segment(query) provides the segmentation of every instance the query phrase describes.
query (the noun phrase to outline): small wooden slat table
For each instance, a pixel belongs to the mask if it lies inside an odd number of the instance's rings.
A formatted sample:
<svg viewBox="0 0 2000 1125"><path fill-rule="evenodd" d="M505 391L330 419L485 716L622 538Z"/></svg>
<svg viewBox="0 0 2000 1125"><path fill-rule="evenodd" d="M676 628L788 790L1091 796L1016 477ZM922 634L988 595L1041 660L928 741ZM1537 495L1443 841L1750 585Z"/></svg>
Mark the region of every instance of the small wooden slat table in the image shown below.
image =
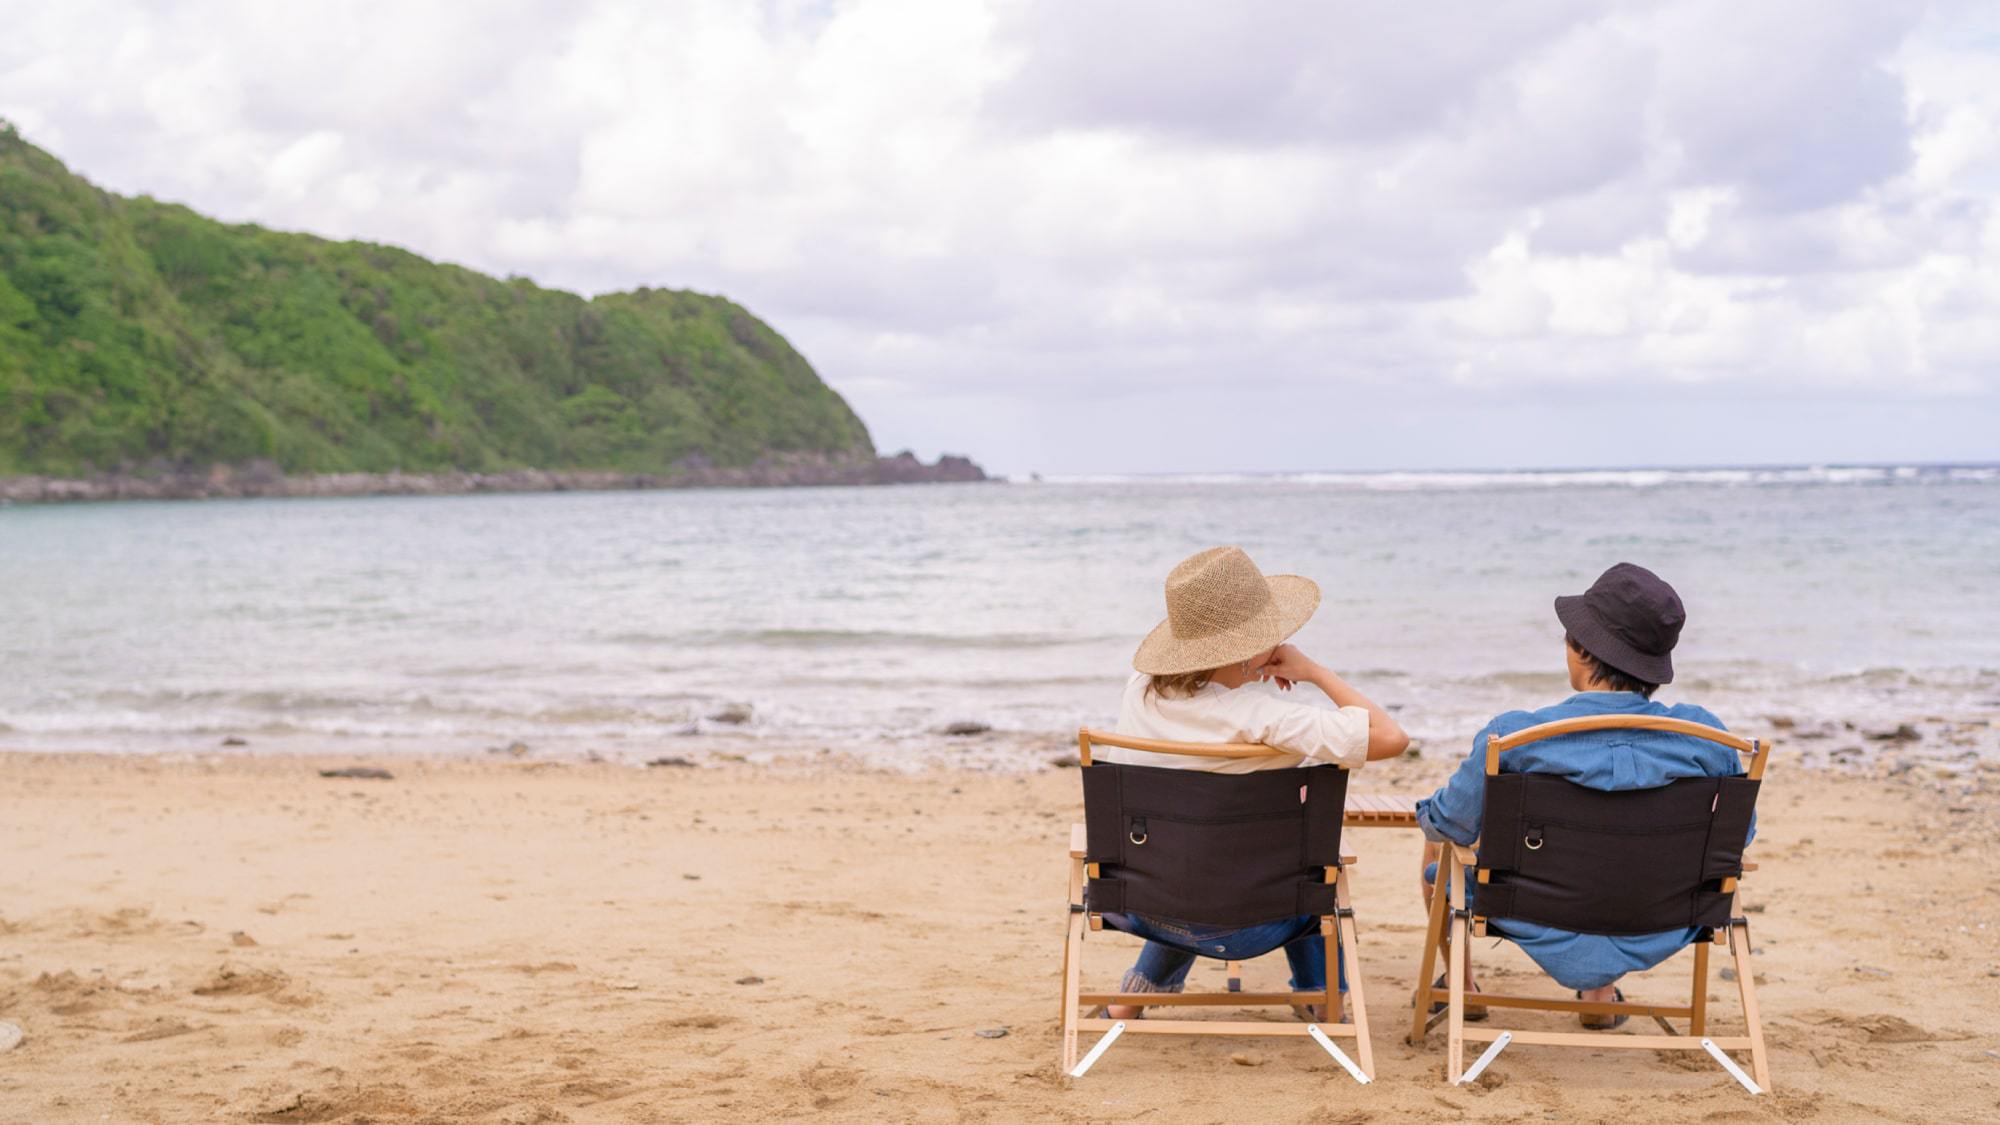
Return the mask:
<svg viewBox="0 0 2000 1125"><path fill-rule="evenodd" d="M1414 798L1382 794L1350 793L1346 797L1343 827L1354 828L1363 827L1417 829Z"/></svg>

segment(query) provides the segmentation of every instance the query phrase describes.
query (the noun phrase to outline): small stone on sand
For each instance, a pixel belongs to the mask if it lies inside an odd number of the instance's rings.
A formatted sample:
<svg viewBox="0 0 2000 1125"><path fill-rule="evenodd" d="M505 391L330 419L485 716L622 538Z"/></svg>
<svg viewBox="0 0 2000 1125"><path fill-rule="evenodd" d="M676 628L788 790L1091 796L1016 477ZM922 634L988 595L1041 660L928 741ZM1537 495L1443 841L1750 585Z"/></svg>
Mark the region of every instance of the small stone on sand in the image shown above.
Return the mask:
<svg viewBox="0 0 2000 1125"><path fill-rule="evenodd" d="M764 978L754 975L750 975L735 979L734 983L738 985L756 985L764 983Z"/></svg>
<svg viewBox="0 0 2000 1125"><path fill-rule="evenodd" d="M1230 1060L1234 1063L1241 1066L1252 1067L1263 1065L1264 1060L1260 1057L1244 1052L1231 1053Z"/></svg>
<svg viewBox="0 0 2000 1125"><path fill-rule="evenodd" d="M1004 1037L1009 1034L1009 1029L1005 1027L977 1029L974 1034L978 1037L988 1039L995 1039Z"/></svg>
<svg viewBox="0 0 2000 1125"><path fill-rule="evenodd" d="M259 944L255 939L243 931L234 931L230 934L232 945L240 947L253 947Z"/></svg>
<svg viewBox="0 0 2000 1125"><path fill-rule="evenodd" d="M0 1023L0 1054L8 1051L19 1045L24 1040L24 1034L21 1028L11 1023Z"/></svg>
<svg viewBox="0 0 2000 1125"><path fill-rule="evenodd" d="M389 771L378 767L344 767L346 768L320 770L318 775L324 778L392 780L394 775Z"/></svg>

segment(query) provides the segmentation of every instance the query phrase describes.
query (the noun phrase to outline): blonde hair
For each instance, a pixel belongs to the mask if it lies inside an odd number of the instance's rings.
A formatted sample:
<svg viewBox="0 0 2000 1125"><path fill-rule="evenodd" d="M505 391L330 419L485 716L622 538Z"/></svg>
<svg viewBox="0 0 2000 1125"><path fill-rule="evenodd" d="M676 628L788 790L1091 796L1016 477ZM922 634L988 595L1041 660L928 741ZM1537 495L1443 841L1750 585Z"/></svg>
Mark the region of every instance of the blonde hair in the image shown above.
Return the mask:
<svg viewBox="0 0 2000 1125"><path fill-rule="evenodd" d="M1191 672L1151 675L1146 689L1148 693L1173 698L1185 698L1199 691L1209 683L1219 668Z"/></svg>

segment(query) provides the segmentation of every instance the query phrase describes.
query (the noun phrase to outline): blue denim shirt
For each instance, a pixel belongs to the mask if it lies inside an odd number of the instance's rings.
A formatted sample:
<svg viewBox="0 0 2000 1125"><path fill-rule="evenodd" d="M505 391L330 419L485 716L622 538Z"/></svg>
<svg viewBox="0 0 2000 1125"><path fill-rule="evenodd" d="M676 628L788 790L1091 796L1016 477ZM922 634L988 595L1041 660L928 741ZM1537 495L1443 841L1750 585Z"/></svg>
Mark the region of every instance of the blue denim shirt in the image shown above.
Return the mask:
<svg viewBox="0 0 2000 1125"><path fill-rule="evenodd" d="M1653 788L1684 777L1742 775L1745 770L1736 750L1706 740L1659 731L1617 729L1564 735L1507 751L1501 755L1501 771L1555 774L1587 787L1606 791ZM1472 752L1443 787L1417 804L1417 820L1427 838L1470 845L1480 837L1484 795L1486 740L1555 720L1605 714L1660 715L1724 729L1724 724L1706 709L1687 704L1665 705L1631 692L1582 692L1556 705L1533 711L1511 711L1496 717L1475 736ZM1563 986L1583 990L1605 987L1626 973L1651 968L1691 942L1699 932L1689 928L1635 936L1584 935L1516 920L1492 923L1491 929L1514 941Z"/></svg>

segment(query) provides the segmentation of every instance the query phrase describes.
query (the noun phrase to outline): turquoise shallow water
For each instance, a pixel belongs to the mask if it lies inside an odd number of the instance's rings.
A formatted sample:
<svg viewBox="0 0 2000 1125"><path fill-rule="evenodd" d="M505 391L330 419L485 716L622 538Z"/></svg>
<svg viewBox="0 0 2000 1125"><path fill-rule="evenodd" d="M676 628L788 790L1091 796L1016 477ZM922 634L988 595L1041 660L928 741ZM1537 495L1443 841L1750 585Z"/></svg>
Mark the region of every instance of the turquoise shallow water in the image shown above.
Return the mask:
<svg viewBox="0 0 2000 1125"><path fill-rule="evenodd" d="M2000 469L1747 470L1142 479L860 489L666 492L138 504L0 508L0 746L117 749L212 746L231 736L264 750L338 745L469 749L511 741L642 758L719 733L777 746L832 745L893 764L1017 753L1016 741L940 741L933 732L958 719L1056 740L1079 723L1109 721L1132 647L1161 614L1160 580L1178 558L1213 543L1240 542L1268 569L1317 578L1326 600L1298 643L1391 705L1423 739L1455 742L1491 712L1560 694L1561 641L1548 604L1622 558L1646 564L1675 582L1691 610L1671 698L1698 699L1743 726L1778 716L1855 733L1912 720L1942 721L1976 752L1994 754L2000 677ZM731 703L749 706L748 724L713 721Z"/></svg>

